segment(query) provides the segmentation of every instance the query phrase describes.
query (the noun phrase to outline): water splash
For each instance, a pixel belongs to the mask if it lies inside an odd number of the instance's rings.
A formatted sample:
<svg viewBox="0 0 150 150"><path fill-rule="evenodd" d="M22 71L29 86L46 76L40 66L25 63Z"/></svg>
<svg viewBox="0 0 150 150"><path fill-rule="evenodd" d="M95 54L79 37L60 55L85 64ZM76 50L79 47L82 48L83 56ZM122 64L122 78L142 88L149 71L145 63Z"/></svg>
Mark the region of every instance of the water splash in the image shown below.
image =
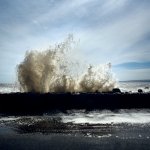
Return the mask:
<svg viewBox="0 0 150 150"><path fill-rule="evenodd" d="M110 64L96 66L91 66L86 69L82 71L79 71L75 68L78 68L80 63L74 60L71 56L69 52L74 49L73 48L74 43L73 36L69 35L67 39L63 42L48 49L44 51L32 51L26 52L25 58L24 58L23 62L19 64L18 69L18 80L20 84L21 88L22 91L27 92L39 92L43 93L50 92L91 92L100 91L98 92L107 91L111 91L116 85L116 81L111 72L110 65Z"/></svg>

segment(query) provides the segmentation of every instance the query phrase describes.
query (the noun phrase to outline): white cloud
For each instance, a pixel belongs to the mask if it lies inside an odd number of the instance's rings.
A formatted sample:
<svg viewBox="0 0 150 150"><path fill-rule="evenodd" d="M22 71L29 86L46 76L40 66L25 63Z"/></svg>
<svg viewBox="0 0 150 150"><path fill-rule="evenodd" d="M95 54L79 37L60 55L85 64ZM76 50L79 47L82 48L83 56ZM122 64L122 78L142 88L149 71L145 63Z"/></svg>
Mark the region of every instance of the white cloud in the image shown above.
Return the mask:
<svg viewBox="0 0 150 150"><path fill-rule="evenodd" d="M79 47L78 52L81 58L85 58L88 63L99 63L112 62L113 66L115 64L131 61L146 61L150 60L150 44L139 46L137 44L150 30L150 14L149 5L145 5L141 2L138 1L136 5L130 6L130 9L128 8L131 1L129 0L78 0L72 1L68 0L60 1L52 1L48 4L46 0L44 2L42 1L34 2L30 1L31 5L28 8L28 4L25 0L20 8L16 6L17 9L16 14L19 16L11 20L7 19L6 23L0 24L0 32L2 33L0 36L0 40L2 44L0 46L0 57L4 57L5 59L9 59L13 54L13 59L20 62L23 57L26 50L33 49L39 49L48 47L52 43L62 41L66 38L69 33L74 33L76 39L80 39ZM6 66L8 71L10 67L15 67L15 63L11 66ZM5 62L1 59L0 63L3 65ZM24 18L23 20L19 15L20 13ZM7 11L5 15L10 15ZM124 75L121 71L119 75ZM36 6L35 10L33 6ZM143 72L143 78L144 76L144 70Z"/></svg>
<svg viewBox="0 0 150 150"><path fill-rule="evenodd" d="M102 13L105 14L113 11L119 8L119 9L125 6L125 4L129 1L127 0L107 0L106 2L105 0L102 8L103 9Z"/></svg>
<svg viewBox="0 0 150 150"><path fill-rule="evenodd" d="M148 57L150 60L150 58L147 54L146 56L143 49L140 53L140 51L137 52L137 48L135 44L142 39L145 34L147 34L150 30L149 25L150 27L150 22L148 18L150 19L149 10L144 10L140 8L138 8L131 14L129 14L119 19L114 22L102 27L103 28L96 27L93 29L86 31L81 31L80 35L82 41L83 39L83 43L82 47L91 51L93 50L95 54L94 59L99 59L103 61L107 61L107 57L114 63L120 63L128 61L132 61L133 59L137 61L140 59L139 56L141 56L141 58ZM132 46L132 51L131 49Z"/></svg>

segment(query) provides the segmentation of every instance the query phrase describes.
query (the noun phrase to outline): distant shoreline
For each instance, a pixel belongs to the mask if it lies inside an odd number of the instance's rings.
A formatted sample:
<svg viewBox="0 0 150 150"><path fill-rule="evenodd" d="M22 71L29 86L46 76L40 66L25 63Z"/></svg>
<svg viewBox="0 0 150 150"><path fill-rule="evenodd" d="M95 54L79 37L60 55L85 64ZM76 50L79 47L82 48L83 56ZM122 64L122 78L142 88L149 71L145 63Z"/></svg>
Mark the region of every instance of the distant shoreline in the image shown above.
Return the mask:
<svg viewBox="0 0 150 150"><path fill-rule="evenodd" d="M145 79L147 80L123 80L117 82L150 82L150 79Z"/></svg>

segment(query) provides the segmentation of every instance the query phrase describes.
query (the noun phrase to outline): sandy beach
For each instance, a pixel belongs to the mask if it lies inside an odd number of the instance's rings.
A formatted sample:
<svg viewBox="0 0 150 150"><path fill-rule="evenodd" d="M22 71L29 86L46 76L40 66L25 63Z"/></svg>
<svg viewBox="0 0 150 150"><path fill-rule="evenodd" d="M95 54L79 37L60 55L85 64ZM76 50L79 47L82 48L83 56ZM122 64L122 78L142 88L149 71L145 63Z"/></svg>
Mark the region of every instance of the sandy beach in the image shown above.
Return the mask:
<svg viewBox="0 0 150 150"><path fill-rule="evenodd" d="M44 125L38 124L35 130L29 130L32 125L24 123L23 125L22 122L9 120L10 121L1 121L0 130L0 149L3 150L46 150L71 150L69 149L76 150L84 150L82 149L91 150L118 150L122 149L133 150L133 149L140 150L148 150L150 146L150 129L149 131L150 124L109 124L101 125L103 124L91 125L85 125L87 124L82 125L82 130L79 125L75 125L69 128L63 130L59 130L54 130L47 125L43 124Z"/></svg>

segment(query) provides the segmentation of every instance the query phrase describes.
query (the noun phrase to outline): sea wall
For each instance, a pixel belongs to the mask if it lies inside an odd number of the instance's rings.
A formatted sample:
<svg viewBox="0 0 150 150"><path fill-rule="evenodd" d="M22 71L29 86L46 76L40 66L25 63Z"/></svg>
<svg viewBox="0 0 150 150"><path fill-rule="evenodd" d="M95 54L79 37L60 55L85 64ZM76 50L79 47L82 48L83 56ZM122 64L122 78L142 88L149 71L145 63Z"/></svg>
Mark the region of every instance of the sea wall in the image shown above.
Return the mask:
<svg viewBox="0 0 150 150"><path fill-rule="evenodd" d="M44 94L36 93L11 93L9 94L0 94L0 113L3 114L12 114L19 115L24 114L22 115L35 114L42 114L47 112L60 111L66 112L66 110L75 109L85 109L88 111L98 109L108 109L112 110L121 109L146 108L150 108L150 93L131 93L133 94L125 93L73 93L48 93Z"/></svg>

